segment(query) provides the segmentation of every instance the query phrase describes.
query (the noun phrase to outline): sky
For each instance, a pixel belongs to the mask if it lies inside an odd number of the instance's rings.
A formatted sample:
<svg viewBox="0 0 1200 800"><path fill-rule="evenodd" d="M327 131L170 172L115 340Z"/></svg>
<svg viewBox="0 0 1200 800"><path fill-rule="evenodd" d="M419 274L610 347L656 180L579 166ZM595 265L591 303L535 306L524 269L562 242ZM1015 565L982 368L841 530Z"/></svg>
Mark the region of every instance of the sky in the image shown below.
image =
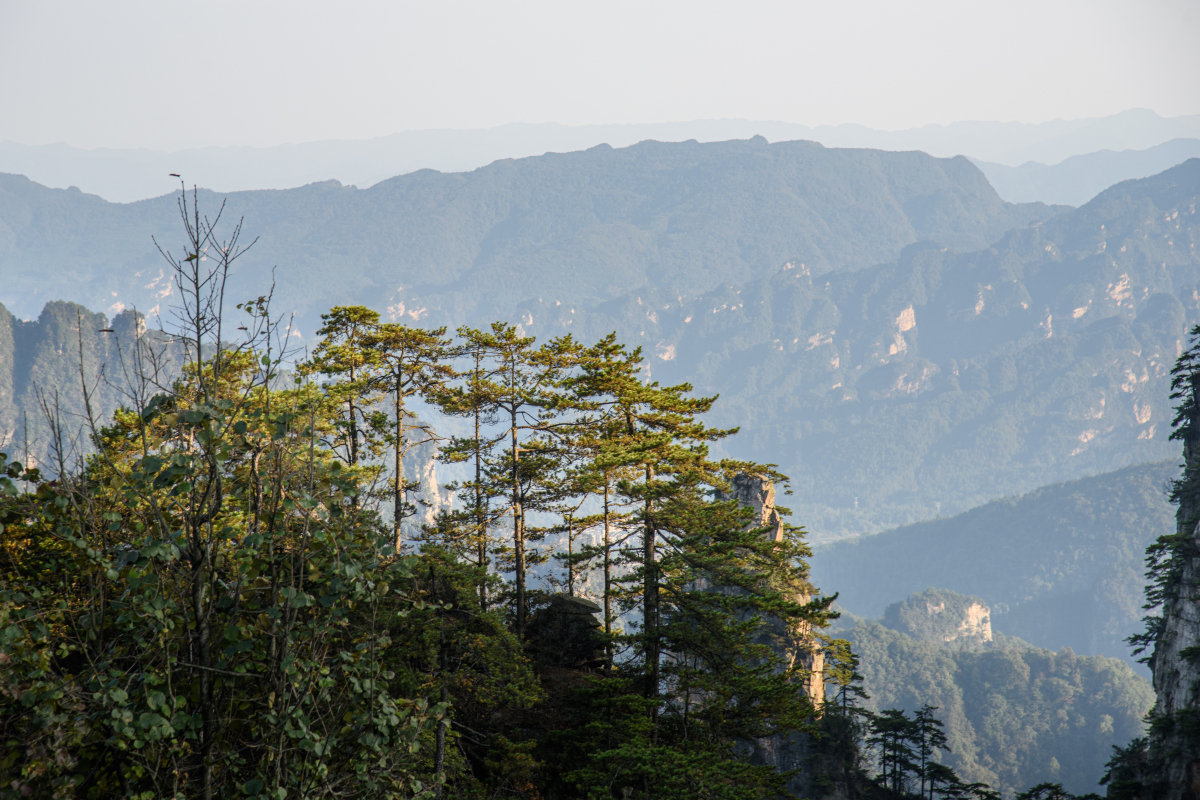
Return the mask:
<svg viewBox="0 0 1200 800"><path fill-rule="evenodd" d="M632 123L738 118L820 125L852 122L889 130L966 120L1037 121L1105 116L1136 106L1170 117L1200 112L1200 0L1075 0L747 2L499 2L456 2L213 0L62 2L55 0L0 0L0 139L30 144L163 149L232 145L262 146L329 139L363 139L412 129L485 128L511 122Z"/></svg>

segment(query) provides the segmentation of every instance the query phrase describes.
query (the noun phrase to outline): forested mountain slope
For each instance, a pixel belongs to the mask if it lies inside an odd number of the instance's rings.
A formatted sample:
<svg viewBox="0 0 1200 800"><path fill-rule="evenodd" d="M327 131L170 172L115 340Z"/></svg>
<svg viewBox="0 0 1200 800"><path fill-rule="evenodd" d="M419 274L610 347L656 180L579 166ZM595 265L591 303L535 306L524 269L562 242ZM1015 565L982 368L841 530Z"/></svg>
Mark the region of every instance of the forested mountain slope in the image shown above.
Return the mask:
<svg viewBox="0 0 1200 800"><path fill-rule="evenodd" d="M258 246L242 260L230 291L238 298L261 294L276 264L278 310L299 312L302 330L315 331L319 314L334 304L363 303L421 322L458 324L511 315L521 302L541 298L576 304L593 303L651 287L674 296L771 275L790 259L819 271L856 269L893 258L908 244L931 238L960 249L981 248L1009 229L1051 216L1053 210L1042 205L1014 206L1001 201L978 169L964 158L936 159L922 153L827 149L813 142L768 143L758 139L708 144L647 142L617 151L605 145L581 152L500 161L469 173L445 174L423 170L361 190L332 181L287 191L253 191L229 195L227 216L246 216L248 236L262 236ZM49 190L18 176L0 176L0 300L18 315L33 317L48 299L68 299L104 311L118 303L150 311L168 296L151 236L170 244L178 223L172 196L119 206L74 190ZM201 202L214 211L218 199L206 193Z"/></svg>
<svg viewBox="0 0 1200 800"><path fill-rule="evenodd" d="M1043 485L1174 456L1167 439L1168 373L1187 325L1199 319L1196 201L1200 193L1200 159L1146 179L1117 184L1083 207L1028 226L1051 208L1004 205L969 162L910 153L826 149L811 143L750 142L655 144L502 162L463 176L418 172L363 191L331 185L232 195L227 213L247 217L247 234L263 237L234 273L229 298L258 296L277 262L278 311L297 309L304 330L333 303L362 302L392 319L419 324L480 324L506 317L541 338L569 333L591 341L611 331L653 353L650 375L723 395L712 422L743 427L733 453L777 464L794 479L796 516L820 538L877 530L966 509ZM171 299L150 235L169 245L176 238L170 197L123 206L10 178L0 179L2 290L17 314L33 316L45 297L86 296L99 309L160 308Z"/></svg>
<svg viewBox="0 0 1200 800"><path fill-rule="evenodd" d="M716 422L743 426L738 453L777 463L792 477L799 517L817 533L878 530L936 516L956 514L989 500L1120 467L1173 457L1179 448L1169 442L1169 373L1188 325L1200 320L1197 201L1200 197L1200 158L1150 178L1118 184L1079 209L1032 227L1011 231L988 249L963 254L931 242L911 246L894 262L850 272L818 275L805 262L788 262L772 276L681 300L664 292L638 292L582 312L547 300L524 307L527 329L542 336L571 330L585 339L614 328L628 340L643 342L657 353L653 376L664 381L691 380L703 391L721 393Z"/></svg>
<svg viewBox="0 0 1200 800"><path fill-rule="evenodd" d="M965 780L985 782L1009 796L1042 782L1059 782L1072 793L1104 792L1098 784L1113 747L1145 733L1143 717L1154 701L1150 682L1134 674L1127 665L1108 657L1075 655L1070 649L1054 652L1002 636L986 648L958 649L938 646L871 622L862 621L843 633L861 659L864 687L871 697L864 705L873 710L896 708L915 711L925 704L937 707L936 717L945 723L950 752L941 756Z"/></svg>
<svg viewBox="0 0 1200 800"><path fill-rule="evenodd" d="M1163 487L1180 472L1174 460L1132 467L1091 478L1044 487L1023 496L1002 499L950 518L937 519L819 549L812 561L817 585L840 592L840 604L857 615L873 617L884 613L886 606L924 588L937 587L978 596L990 606L994 629L1054 650L1068 646L1081 653L1101 654L1133 662L1126 637L1142 628L1145 548L1159 536L1172 530L1174 510L1167 502Z"/></svg>

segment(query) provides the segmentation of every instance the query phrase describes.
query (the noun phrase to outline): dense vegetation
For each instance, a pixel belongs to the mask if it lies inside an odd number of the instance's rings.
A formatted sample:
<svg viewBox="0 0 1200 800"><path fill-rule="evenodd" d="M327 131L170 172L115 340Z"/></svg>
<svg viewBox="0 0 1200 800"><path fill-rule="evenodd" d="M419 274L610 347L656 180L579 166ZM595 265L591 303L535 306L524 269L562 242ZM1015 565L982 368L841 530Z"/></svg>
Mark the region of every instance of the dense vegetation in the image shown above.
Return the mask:
<svg viewBox="0 0 1200 800"><path fill-rule="evenodd" d="M323 797L756 798L849 792L862 797L995 798L986 781L961 776L946 762L957 707L871 710L867 692L897 693L876 671L889 668L865 638L858 648L822 633L835 614L808 581L803 530L781 522L769 483L785 479L766 465L709 457L708 445L735 434L700 422L715 400L645 379L641 355L608 336L587 346L566 335L540 344L505 323L456 333L386 323L365 306L336 307L324 316L319 345L287 374L289 331L271 312L269 294L239 305L236 320L223 316L225 279L242 252L236 235L225 241L182 199L188 242L182 257L167 256L182 296L171 336L113 328L125 365L122 405L108 424L97 417L87 354L77 363L84 407L77 424L46 401L50 457L41 470L4 456L0 481L0 756L6 797ZM414 529L421 500L404 462L431 442L468 477L451 486L459 500ZM413 413L419 403L470 433L447 438ZM70 448L78 423L91 450Z"/></svg>
<svg viewBox="0 0 1200 800"><path fill-rule="evenodd" d="M895 515L925 514L936 491L959 487L958 502L1108 463L1163 453L1161 386L1192 312L1193 228L1198 161L1150 180L1115 188L1084 208L966 257L929 244L907 248L899 263L820 275L803 262L762 280L673 300L642 289L581 313L544 299L517 305L519 324L413 328L384 320L425 316L344 304L327 313L308 355L288 351L292 337L269 312L268 297L244 305L243 340L223 320L200 261L231 262L195 239L162 300L185 312L172 340L142 335L135 314L107 321L53 304L36 324L8 319L10 421L43 407L44 472L11 466L5 502L4 592L6 768L21 770L32 791L77 786L104 797L115 774L132 786L257 794L261 788L331 796L370 792L542 793L548 797L629 789L633 796L708 791L715 796L758 796L798 785L767 756L794 731L820 730L807 773L863 789L930 790L903 750L930 732L899 712L818 714L821 696L809 693L822 649L843 696L847 644L809 638L830 616L808 581L800 531L771 544L748 511L718 494L737 475L781 475L744 457L789 447L807 517L868 529ZM1103 576L1084 536L1000 616L1042 623L1058 589L1129 592L1129 575ZM961 774L1010 786L1049 776L1011 736L984 737ZM411 465L437 436L460 502L442 515L422 506ZM1025 654L1018 659L1033 671L1033 697L1073 698L1091 692L1090 672ZM71 466L72 429L123 402L112 427L83 428L93 454ZM704 387L733 387L722 407L670 378L692 367ZM1012 725L1065 737L1031 699ZM1090 501L1099 517L1127 514L1145 488L1133 482L1130 497ZM649 359L602 332L610 325L659 344ZM1105 554L1126 558L1153 514L1107 544ZM1098 625L1106 643L1129 621L1124 609ZM1088 730L1106 702L1130 705L1123 690L1079 715ZM155 372L184 343L189 368ZM57 399L36 387L87 386L85 394ZM744 446L728 436L742 420L755 431ZM590 610L576 594L598 599L599 631ZM861 486L883 495L863 494L863 510L848 507ZM947 781L945 793L984 792Z"/></svg>
<svg viewBox="0 0 1200 800"><path fill-rule="evenodd" d="M869 698L863 705L873 711L892 708L916 712L925 705L937 707L937 717L944 722L947 741L943 760L966 781L981 781L1005 792L1019 791L1043 782L1060 783L1074 793L1104 791L1098 787L1112 748L1144 734L1143 718L1155 699L1150 684L1118 660L1097 656L1076 656L1068 647L1056 653L1001 635L990 645L973 648L956 648L923 641L873 621L860 621L850 629L837 632L854 646Z"/></svg>
<svg viewBox="0 0 1200 800"><path fill-rule="evenodd" d="M902 632L922 642L957 648L980 648L993 641L993 633L990 622L990 610L982 599L943 589L931 588L888 606L885 610L881 622L888 628Z"/></svg>
<svg viewBox="0 0 1200 800"><path fill-rule="evenodd" d="M823 698L810 692L829 604L807 584L802 530L782 525L766 534L747 507L715 495L736 474L780 477L762 465L708 459L707 443L732 434L698 422L714 400L640 379L640 357L609 337L587 348L567 336L538 345L504 324L458 334L386 324L365 307L336 307L325 318L321 343L286 388L278 386L289 337L264 296L238 306L240 327L222 316L225 277L241 252L235 236L223 241L183 198L187 250L169 260L183 296L174 338L188 353L182 376L164 383L146 369L131 371L126 405L108 426L84 418L94 451L75 466L56 460L57 474L5 460L0 501L0 718L5 796L118 797L766 797L780 794L791 776L756 756L764 741L813 729ZM408 407L419 395L446 414L475 420L473 435L443 442L443 458L471 463L475 477L456 486L463 502L408 541L400 524L414 509L402 460L421 435L436 436ZM163 359L165 340L145 335L126 343L135 367ZM598 576L601 629L576 589ZM564 592L547 596L530 572L545 564ZM51 415L52 453L63 454L68 424Z"/></svg>
<svg viewBox="0 0 1200 800"><path fill-rule="evenodd" d="M1069 647L1077 652L1126 659L1140 671L1125 639L1141 628L1144 550L1159 536L1173 529L1172 511L1164 489L1179 470L1176 461L1163 461L1045 487L1019 497L998 500L950 518L937 519L818 549L812 559L814 580L821 586L836 587L842 607L867 618L882 615L888 604L931 586L979 596L991 608L991 624L999 631L1053 650Z"/></svg>

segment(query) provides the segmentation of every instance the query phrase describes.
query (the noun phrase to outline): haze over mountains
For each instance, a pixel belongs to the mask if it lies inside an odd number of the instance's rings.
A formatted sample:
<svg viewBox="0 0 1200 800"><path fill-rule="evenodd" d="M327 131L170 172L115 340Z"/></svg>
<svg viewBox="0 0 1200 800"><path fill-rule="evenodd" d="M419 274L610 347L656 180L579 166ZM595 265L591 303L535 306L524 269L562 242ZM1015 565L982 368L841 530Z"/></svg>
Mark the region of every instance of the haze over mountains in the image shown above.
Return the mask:
<svg viewBox="0 0 1200 800"><path fill-rule="evenodd" d="M278 311L297 311L300 332L312 334L319 314L334 304L364 303L394 320L455 326L508 318L540 338L570 332L587 341L612 331L651 353L650 375L723 395L713 422L743 427L730 452L776 463L794 480L798 517L820 538L877 530L968 508L1047 484L1170 456L1167 374L1188 323L1199 319L1195 203L1200 191L1200 159L1150 178L1116 185L1079 210L1004 203L968 159L826 147L804 142L769 144L762 138L713 144L653 143L499 162L468 174L412 173L363 190L332 184L231 194L227 214L246 217L248 235L262 237L234 274L229 296L254 297L266 290L275 265ZM47 300L68 299L111 314L130 307L160 312L171 297L151 235L168 244L178 239L173 198L123 205L10 176L0 179L0 301L20 317L36 317ZM218 198L201 193L210 210Z"/></svg>
<svg viewBox="0 0 1200 800"><path fill-rule="evenodd" d="M328 181L293 189L228 194L228 222L244 217L254 247L230 276L229 304L260 295L276 281L276 312L295 312L297 343L311 345L320 314L335 304L364 303L390 320L425 326L483 325L500 318L543 340L569 333L588 343L611 331L647 353L646 377L722 395L709 423L743 429L720 453L774 462L792 478L794 519L812 532L814 580L854 614L875 615L917 590L939 588L907 601L918 612L948 588L990 604L990 628L962 647L863 620L842 630L861 654L873 704L915 709L925 702L943 709L959 774L1012 791L1052 778L1077 791L1091 790L1111 747L1141 733L1151 687L1129 669L1125 637L1139 626L1144 546L1172 525L1161 487L1177 470L1178 444L1170 441L1169 373L1190 325L1200 322L1200 162L1182 139L1139 153L1091 154L1050 168L1028 163L1009 173L1015 183L1088 187L1101 176L1173 162L1153 176L1110 185L1081 206L1005 202L972 160L791 141L772 144L758 136L747 140L640 144L500 161L465 174L420 170L361 189ZM0 175L0 441L20 454L25 418L38 415L39 390L75 386L78 343L89 375L119 371L119 348L141 329L132 309L165 315L176 297L153 240L173 249L180 238L175 196L119 205L74 189L52 189L17 175ZM122 398L102 381L95 402L108 410ZM201 204L211 215L224 196L202 189ZM65 391L64 411L79 414L81 405Z"/></svg>
<svg viewBox="0 0 1200 800"><path fill-rule="evenodd" d="M128 202L166 194L175 188L167 174L179 173L201 185L221 192L292 187L330 179L362 187L424 168L450 172L473 170L501 159L583 150L603 143L619 148L645 140L680 142L690 139L707 142L763 136L771 141L812 140L830 147L872 148L895 151L920 150L939 157L966 155L976 160L1006 200L1081 204L1101 189L1119 180L1145 177L1174 164L1132 159L1101 169L1106 181L1101 186L1082 180L1093 191L1082 197L1079 177L1059 172L1041 172L1036 180L1011 178L1003 167L1019 167L1031 161L1051 166L1072 157L1100 151L1146 150L1178 138L1200 138L1200 116L1165 118L1140 108L1107 117L1034 123L962 122L895 131L876 130L860 125L810 126L774 121L720 120L628 125L509 124L490 129L409 131L368 140L306 142L266 148L240 147L197 148L170 153L140 149L80 149L61 144L31 147L8 141L0 142L0 171L23 175L52 188L75 186L115 202Z"/></svg>
<svg viewBox="0 0 1200 800"><path fill-rule="evenodd" d="M1051 166L1031 160L1016 167L980 161L975 161L1001 197L1010 202L1042 202L1080 206L1109 186L1124 180L1147 177L1191 158L1200 157L1200 138L1180 138L1143 150L1104 150L1071 157Z"/></svg>
<svg viewBox="0 0 1200 800"><path fill-rule="evenodd" d="M1056 208L1003 203L966 158L936 159L923 154L825 148L812 142L769 143L760 138L711 144L647 142L620 150L601 145L586 151L501 161L469 173L416 172L360 190L331 181L290 190L241 192L228 195L227 217L246 217L248 235L262 238L240 262L229 290L236 296L255 296L265 290L277 264L277 310L297 312L301 332L313 332L330 304L365 303L400 319L450 325L514 315L522 303L538 298L570 305L607 300L650 287L674 297L695 296L727 283L767 277L791 259L817 273L858 269L890 259L914 241L935 240L964 251L982 248L1008 230L1053 216ZM121 205L72 190L49 190L19 176L0 176L0 253L6 278L0 300L21 317L35 317L48 299L70 299L103 311L135 306L152 316L168 291L152 236L165 244L174 241L179 222L175 196ZM201 191L201 203L213 212L221 199Z"/></svg>

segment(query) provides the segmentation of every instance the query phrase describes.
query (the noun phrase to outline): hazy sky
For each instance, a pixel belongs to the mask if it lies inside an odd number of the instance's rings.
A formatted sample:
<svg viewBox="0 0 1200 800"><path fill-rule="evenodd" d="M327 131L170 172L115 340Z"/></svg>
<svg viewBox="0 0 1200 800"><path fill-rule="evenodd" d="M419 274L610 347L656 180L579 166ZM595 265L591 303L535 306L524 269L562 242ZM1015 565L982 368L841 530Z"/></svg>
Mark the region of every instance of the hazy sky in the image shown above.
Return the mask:
<svg viewBox="0 0 1200 800"><path fill-rule="evenodd" d="M235 144L265 145L333 138L366 138L409 129L488 127L508 122L627 123L719 118L773 119L812 125L849 122L890 129L970 119L1036 121L1108 115L1132 107L1150 108L1167 117L1200 112L1200 0L921 2L874 1L772 2L458 2L203 0L75 2L0 0L0 138L28 144L166 148Z"/></svg>

